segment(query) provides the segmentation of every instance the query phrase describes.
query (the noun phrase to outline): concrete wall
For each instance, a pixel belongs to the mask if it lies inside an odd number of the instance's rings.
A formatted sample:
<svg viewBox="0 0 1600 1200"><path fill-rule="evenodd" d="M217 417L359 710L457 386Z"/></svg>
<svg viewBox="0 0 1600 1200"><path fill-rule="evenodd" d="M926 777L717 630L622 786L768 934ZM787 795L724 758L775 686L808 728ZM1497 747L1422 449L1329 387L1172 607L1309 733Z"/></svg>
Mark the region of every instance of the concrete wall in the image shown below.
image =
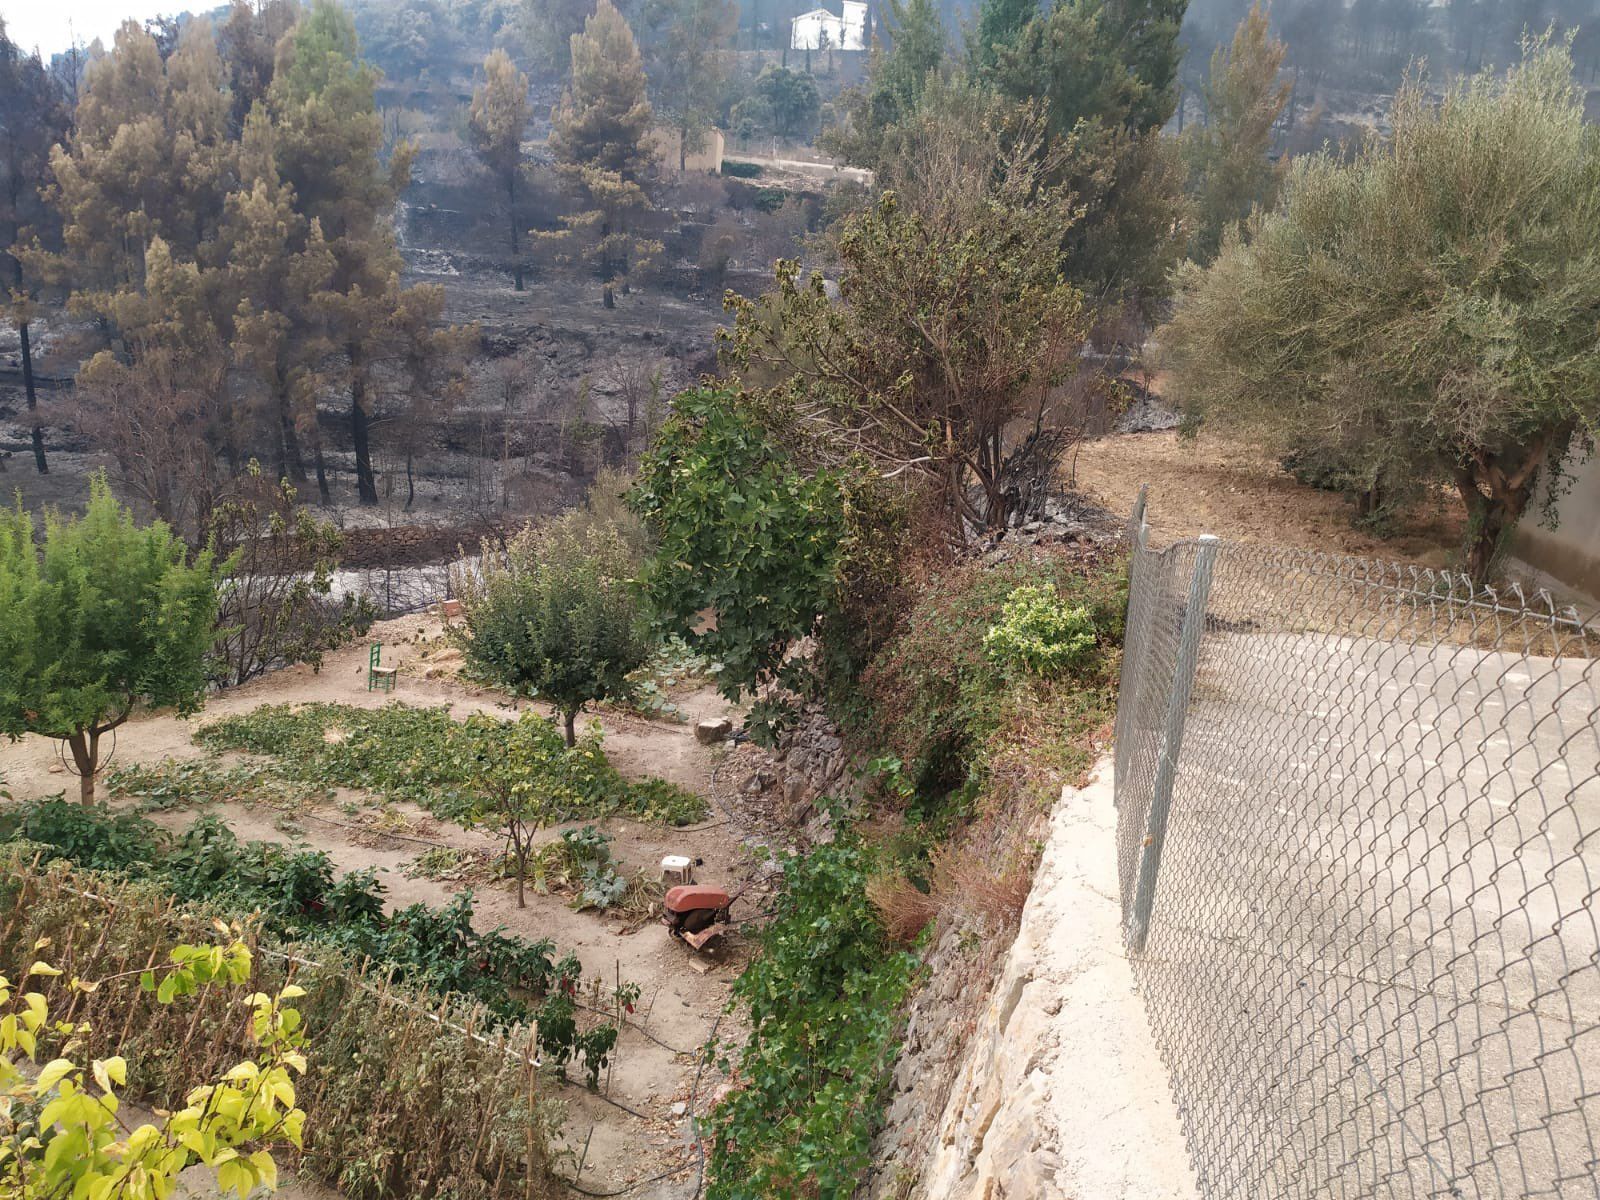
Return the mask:
<svg viewBox="0 0 1600 1200"><path fill-rule="evenodd" d="M1569 456L1564 468L1564 493L1554 507L1555 528L1547 528L1541 520L1547 497L1541 490L1513 536L1510 552L1517 558L1600 603L1600 453L1585 460L1581 448Z"/></svg>
<svg viewBox="0 0 1600 1200"><path fill-rule="evenodd" d="M962 1039L962 1060L939 1117L936 1136L914 1182L903 1180L895 1195L938 1200L1196 1200L1196 1186L1163 1066L1122 948L1120 930L1111 765L1103 761L1087 789L1066 789L1050 820L1048 843L1016 938L985 1009Z"/></svg>

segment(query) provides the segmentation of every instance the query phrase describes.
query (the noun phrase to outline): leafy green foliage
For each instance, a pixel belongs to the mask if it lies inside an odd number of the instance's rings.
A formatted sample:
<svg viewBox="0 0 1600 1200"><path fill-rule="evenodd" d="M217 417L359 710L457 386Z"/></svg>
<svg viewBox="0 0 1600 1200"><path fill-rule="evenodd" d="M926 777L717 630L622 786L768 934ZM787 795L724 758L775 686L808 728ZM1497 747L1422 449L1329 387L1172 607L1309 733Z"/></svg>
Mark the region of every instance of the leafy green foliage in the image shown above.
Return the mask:
<svg viewBox="0 0 1600 1200"><path fill-rule="evenodd" d="M118 1118L118 1090L127 1085L129 1064L120 1054L92 1061L88 1069L66 1057L56 1057L34 1070L23 1070L21 1061L36 1062L40 1042L57 1042L69 1054L89 1026L69 1019L51 1022L51 1005L34 980L63 976L61 970L37 958L13 980L0 974L0 1005L18 1009L0 1022L0 1102L5 1138L0 1147L0 1192L17 1200L49 1200L68 1195L155 1200L170 1194L184 1169L198 1163L210 1169L221 1192L233 1192L242 1200L257 1189L276 1190L278 1174L272 1150L281 1145L301 1146L306 1113L297 1107L293 1076L307 1071L300 1013L283 1003L306 994L293 984L272 995L259 992L241 999L252 1009L247 1032L260 1057L235 1064L215 1082L199 1084L188 1091L183 1108L132 1128ZM250 978L251 953L237 937L226 945L177 945L160 968L143 971L139 984L164 1006L206 987L239 987ZM93 993L101 983L73 979L70 992ZM47 950L49 938L33 946L35 954Z"/></svg>
<svg viewBox="0 0 1600 1200"><path fill-rule="evenodd" d="M67 741L81 777L82 799L93 801L100 737L126 720L136 704L174 707L184 716L202 706L216 606L216 571L209 552L189 563L185 546L160 522L139 529L128 511L113 498L103 474L91 478L89 503L81 519L47 513L42 555L33 544L33 520L19 508L0 514L0 733L13 738L29 732Z"/></svg>
<svg viewBox="0 0 1600 1200"><path fill-rule="evenodd" d="M838 479L831 471L804 477L732 391L706 388L683 392L674 400L673 413L643 461L630 501L658 537L659 550L644 572L643 589L655 608L695 650L722 664L717 683L731 699L776 676L791 642L808 634L833 601L844 521Z"/></svg>
<svg viewBox="0 0 1600 1200"><path fill-rule="evenodd" d="M242 763L224 766L211 757L181 760L167 760L154 764L133 764L111 768L107 778L107 790L112 797L137 800L140 811L198 808L229 801L290 807L303 798L303 794L292 790L257 763Z"/></svg>
<svg viewBox="0 0 1600 1200"><path fill-rule="evenodd" d="M1074 198L1050 181L1062 155L1048 144L1042 119L1014 111L968 84L928 84L919 113L892 131L893 153L880 171L878 201L841 221L836 232L840 304L817 271L804 278L797 262L779 261L772 293L756 301L729 296L736 328L723 336L725 362L752 384L771 382L760 395L770 420L808 442L807 453L826 463L859 453L880 473L919 483L942 508L956 539L963 522L987 531L1004 528L1022 492L1053 472L1056 417L1048 408L1053 388L1064 380L1083 337L1082 296L1065 278L1060 249L1074 223ZM1035 433L1032 438L1008 436L1018 425Z"/></svg>
<svg viewBox="0 0 1600 1200"><path fill-rule="evenodd" d="M1025 722L1036 737L1055 746L1037 756L1064 755L1072 766L1088 761L1083 736L1104 721L1114 706L1116 647L1121 638L1127 587L1122 572L1104 570L1086 575L1067 564L1022 560L990 568L963 566L929 579L915 594L899 629L865 668L860 685L870 707L866 722L876 731L882 745L900 760L922 803L931 804L982 775L990 743L1013 723ZM1042 599L1044 625L1069 646L1087 632L1094 645L1073 651L1071 676L1060 681L1014 672L990 640L991 630L1007 624L1007 606L1019 592L1034 602L1016 601L1018 616ZM1032 615L1017 630L1026 637L1038 633ZM1083 611L1088 625L1069 614Z"/></svg>
<svg viewBox="0 0 1600 1200"><path fill-rule="evenodd" d="M0 839L7 841L26 840L55 846L69 860L92 869L118 869L130 864L153 863L160 852L161 832L154 824L139 815L68 802L58 796L0 810Z"/></svg>
<svg viewBox="0 0 1600 1200"><path fill-rule="evenodd" d="M1093 619L1086 607L1065 605L1053 584L1019 586L1004 601L1000 621L985 634L983 645L988 654L1003 666L1017 666L1034 675L1054 676L1078 664L1097 643Z"/></svg>
<svg viewBox="0 0 1600 1200"><path fill-rule="evenodd" d="M709 810L703 798L679 785L663 779L652 777L629 786L628 811L641 820L679 828L704 820Z"/></svg>
<svg viewBox="0 0 1600 1200"><path fill-rule="evenodd" d="M703 801L664 790L672 786L652 779L632 785L605 759L598 730L586 734L570 749L554 726L530 713L509 723L482 714L464 723L450 719L447 708L418 708L395 702L377 710L327 703L266 706L206 724L195 732L196 741L215 750L238 750L272 757L274 769L286 778L323 787L366 788L390 800L412 802L451 820L480 804L479 786L485 761L504 756L513 741L519 741L548 820L567 820L624 811L647 820L699 819L705 812Z"/></svg>
<svg viewBox="0 0 1600 1200"><path fill-rule="evenodd" d="M511 541L503 566L486 552L482 580L462 590L463 618L457 639L473 668L518 696L537 696L550 702L563 714L568 744L575 742L575 719L588 703L629 694L631 674L648 660L653 648L645 615L627 581L635 565L631 550L618 530L560 520L542 529L528 529Z"/></svg>
<svg viewBox="0 0 1600 1200"><path fill-rule="evenodd" d="M881 1121L883 1095L899 1045L900 1007L916 978L918 959L891 944L865 891L876 865L874 853L850 836L789 863L773 920L762 932L760 953L734 986L735 1000L747 1009L752 1033L737 1061L738 1086L714 1111L708 1200L755 1200L775 1196L806 1195L825 1200L844 1200L854 1193L869 1160L871 1139Z"/></svg>

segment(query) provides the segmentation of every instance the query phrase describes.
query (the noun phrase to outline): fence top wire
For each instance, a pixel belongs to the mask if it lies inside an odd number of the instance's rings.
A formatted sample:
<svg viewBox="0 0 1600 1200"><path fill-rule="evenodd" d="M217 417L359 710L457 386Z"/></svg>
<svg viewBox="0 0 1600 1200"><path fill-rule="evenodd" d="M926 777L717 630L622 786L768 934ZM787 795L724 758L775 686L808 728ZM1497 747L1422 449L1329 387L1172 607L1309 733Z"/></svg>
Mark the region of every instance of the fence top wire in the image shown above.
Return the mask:
<svg viewBox="0 0 1600 1200"><path fill-rule="evenodd" d="M1131 958L1172 1083L1205 1197L1600 1197L1600 668L1600 628L1544 590L1476 587L1462 574L1301 550L1186 538L1152 551L1142 497L1129 522L1132 579L1117 726L1118 853Z"/></svg>

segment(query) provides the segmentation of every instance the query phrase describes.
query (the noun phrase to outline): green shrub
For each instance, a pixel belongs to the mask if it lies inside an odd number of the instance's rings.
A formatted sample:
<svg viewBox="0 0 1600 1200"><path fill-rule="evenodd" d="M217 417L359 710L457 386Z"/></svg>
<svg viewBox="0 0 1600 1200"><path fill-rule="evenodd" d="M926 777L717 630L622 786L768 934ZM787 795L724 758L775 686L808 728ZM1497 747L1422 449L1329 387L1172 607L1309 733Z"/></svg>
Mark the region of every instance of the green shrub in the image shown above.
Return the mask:
<svg viewBox="0 0 1600 1200"><path fill-rule="evenodd" d="M1104 721L1114 703L1116 648L1121 639L1126 593L1125 575L1121 570L1103 569L1086 574L1075 563L1047 560L1022 560L991 567L964 565L934 576L917 590L899 627L861 672L861 689L868 706L867 721L883 748L904 762L904 772L922 798L937 799L969 783L982 768L988 745L1003 728L1025 722L1038 737L1059 742L1064 753L1083 758L1082 734ZM1081 653L1071 679L1059 681L1011 673L987 644L990 630L1005 622L1007 601L1021 589L1050 589L1061 609L1084 609L1098 637Z"/></svg>
<svg viewBox="0 0 1600 1200"><path fill-rule="evenodd" d="M162 852L162 831L147 819L132 813L114 813L102 806L68 802L59 796L24 803L0 812L0 841L31 841L51 847L62 858L85 867L102 870L118 870L130 865L154 864Z"/></svg>
<svg viewBox="0 0 1600 1200"><path fill-rule="evenodd" d="M472 726L453 720L445 707L419 708L395 702L373 711L340 704L270 705L205 725L195 733L196 740L213 749L230 749L273 756L275 769L290 778L324 787L366 788L392 801L409 801L444 816L472 802L471 784L478 747L474 735L483 730L492 735L503 723L486 716ZM545 723L552 754L547 786L573 795L575 805L604 807L623 791L622 782L606 762L597 738L585 737L569 754L558 731Z"/></svg>
<svg viewBox="0 0 1600 1200"><path fill-rule="evenodd" d="M539 529L530 527L511 541L502 562L486 548L482 580L462 581L463 620L453 636L477 672L520 696L536 696L554 705L562 715L567 745L576 743L576 717L588 704L610 698L626 699L632 690L629 675L647 662L654 648L645 612L629 580L638 572L634 549L619 530L588 521L559 520Z"/></svg>
<svg viewBox="0 0 1600 1200"><path fill-rule="evenodd" d="M1004 601L1000 621L986 632L983 645L990 657L1005 668L1018 667L1034 676L1054 677L1079 664L1096 645L1096 633L1092 617L1086 607L1066 605L1052 583L1019 586Z"/></svg>
<svg viewBox="0 0 1600 1200"><path fill-rule="evenodd" d="M724 159L721 169L721 174L726 177L743 178L756 178L762 175L763 169L760 164L752 162L729 160Z"/></svg>
<svg viewBox="0 0 1600 1200"><path fill-rule="evenodd" d="M919 960L891 944L865 891L876 866L876 854L847 835L789 864L773 920L761 933L759 954L733 987L735 998L747 1011L752 1032L736 1064L740 1085L715 1110L708 1200L756 1200L777 1196L810 1196L825 1200L844 1200L855 1192L870 1158L871 1139L881 1124L883 1096L899 1046L901 1007L915 979Z"/></svg>
<svg viewBox="0 0 1600 1200"><path fill-rule="evenodd" d="M630 784L607 761L598 732L585 734L569 749L559 730L529 713L516 723L481 714L461 723L450 718L447 708L418 708L395 702L376 710L336 704L271 705L209 723L196 731L195 740L215 750L236 750L273 757L273 768L288 778L326 788L338 786L367 789L390 800L414 802L436 815L453 820L479 807L482 761L505 756L517 738L541 741L536 781L544 793L549 821L590 818L623 810L643 820L681 826L703 819L707 809L702 798L655 777Z"/></svg>

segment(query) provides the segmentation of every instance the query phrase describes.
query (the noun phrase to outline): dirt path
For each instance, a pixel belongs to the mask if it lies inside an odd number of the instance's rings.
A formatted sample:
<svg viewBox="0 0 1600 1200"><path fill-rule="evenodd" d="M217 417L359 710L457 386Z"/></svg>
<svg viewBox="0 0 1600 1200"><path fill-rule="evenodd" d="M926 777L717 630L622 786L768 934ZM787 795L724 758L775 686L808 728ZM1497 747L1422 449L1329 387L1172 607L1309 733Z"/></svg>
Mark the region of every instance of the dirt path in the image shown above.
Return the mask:
<svg viewBox="0 0 1600 1200"><path fill-rule="evenodd" d="M1444 497L1409 512L1390 536L1380 537L1351 525L1352 506L1342 496L1303 485L1255 448L1212 435L1185 443L1174 430L1154 433L1114 434L1085 442L1066 466L1077 488L1119 516L1131 512L1140 484L1150 484L1149 515L1153 536L1159 544L1208 532L1240 541L1299 547L1331 553L1406 561L1437 568L1444 566L1450 550L1461 543L1460 513Z"/></svg>
<svg viewBox="0 0 1600 1200"><path fill-rule="evenodd" d="M691 1097L697 1063L750 947L734 936L714 955L695 956L653 921L634 927L593 912L573 912L561 897L528 893L528 906L520 909L509 884L495 883L475 888L475 925L537 939L545 936L578 954L589 978L632 980L643 989L636 1020L624 1030L601 1097L576 1086L555 1085L569 1110L563 1171L570 1179L582 1159L582 1186L604 1193L671 1172L626 1193L642 1200L685 1200L695 1192L699 1155L690 1133L690 1114L707 1110L709 1093L721 1079L713 1068L703 1073L698 1095ZM375 626L371 639L384 642L384 662L401 668L394 696L366 691L367 641L330 654L319 674L301 666L271 674L212 699L203 713L187 721L165 713L132 719L119 731L113 762L124 765L204 756L191 733L205 721L274 703L322 701L377 708L393 699L416 705L448 705L454 718L485 711L509 717L514 708L503 694L465 684L453 675L458 658L443 642L441 623L433 616L411 616ZM382 828L367 823L373 797L341 789L325 803L286 812L265 805L221 804L208 807L242 838L297 843L326 851L340 872L373 867L393 908L420 901L439 906L464 885L406 875L406 866L430 845L490 850L495 840L435 818L415 805L386 804ZM693 738L692 720L728 711L725 702L708 687L676 698L685 720L650 720L610 711L599 716L609 760L627 777L660 776L709 798L722 748L702 746ZM735 884L762 874L749 845L751 833L716 805L704 823L688 830L674 830L623 817L594 822L613 837L612 851L628 871L652 869L667 852L701 858L700 880ZM0 776L18 801L76 789L76 779L62 768L54 742L30 736L0 747ZM194 810L152 814L164 827L183 828L195 818ZM766 889L758 886L741 906L747 916L760 910ZM544 833L554 839L564 826Z"/></svg>

